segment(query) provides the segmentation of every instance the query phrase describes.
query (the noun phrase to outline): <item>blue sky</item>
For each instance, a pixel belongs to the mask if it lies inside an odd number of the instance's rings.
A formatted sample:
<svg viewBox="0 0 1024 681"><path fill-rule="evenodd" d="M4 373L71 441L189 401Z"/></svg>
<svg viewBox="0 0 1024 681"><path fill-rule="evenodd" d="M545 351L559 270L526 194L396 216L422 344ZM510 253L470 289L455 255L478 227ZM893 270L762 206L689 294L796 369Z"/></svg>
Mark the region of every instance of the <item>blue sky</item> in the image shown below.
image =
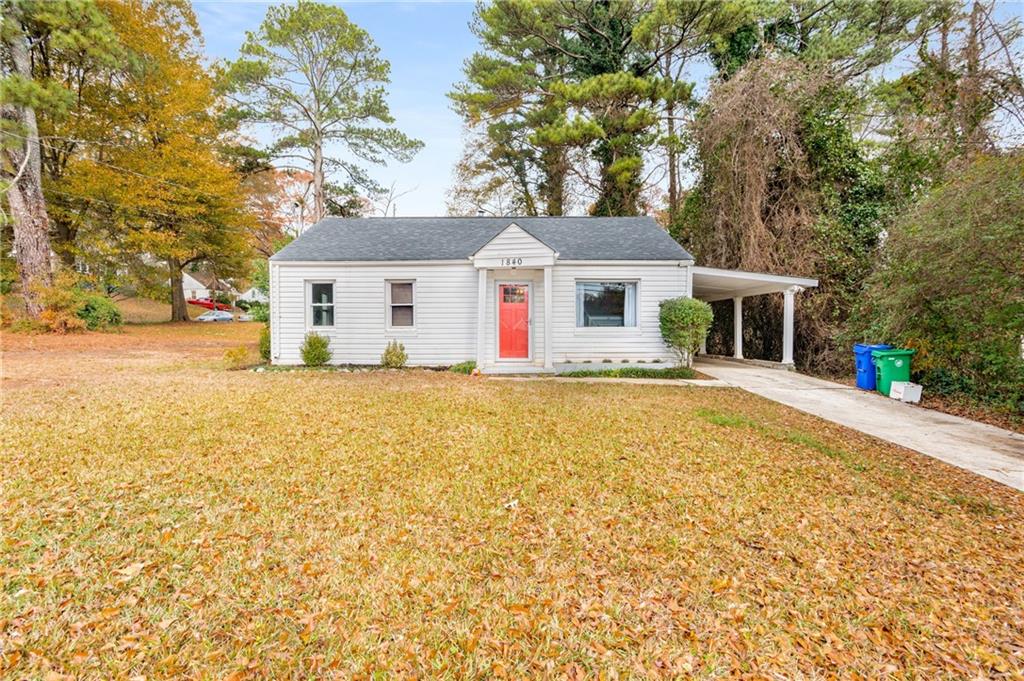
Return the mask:
<svg viewBox="0 0 1024 681"><path fill-rule="evenodd" d="M424 141L426 146L412 162L371 169L373 176L386 187L395 182L397 192L414 190L397 200L397 215L445 215L445 194L450 184L454 166L460 156L462 144L462 121L451 109L446 94L461 76L462 61L472 54L477 44L468 27L475 6L471 2L381 3L340 3L351 20L369 32L381 50L382 56L391 62L392 74L389 102L398 127L407 134ZM211 59L234 59L247 30L255 30L261 22L270 3L195 0L193 4L204 34L206 52Z"/></svg>

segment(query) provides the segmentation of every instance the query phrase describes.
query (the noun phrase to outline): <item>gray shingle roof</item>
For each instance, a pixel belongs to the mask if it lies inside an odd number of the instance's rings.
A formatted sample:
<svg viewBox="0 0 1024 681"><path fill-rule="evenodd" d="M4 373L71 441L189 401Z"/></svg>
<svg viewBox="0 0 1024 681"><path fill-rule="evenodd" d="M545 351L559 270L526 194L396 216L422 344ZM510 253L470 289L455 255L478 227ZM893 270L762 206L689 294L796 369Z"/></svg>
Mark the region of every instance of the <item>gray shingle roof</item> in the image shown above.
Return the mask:
<svg viewBox="0 0 1024 681"><path fill-rule="evenodd" d="M329 218L323 219L273 256L273 261L388 261L455 260L468 258L513 222L556 251L562 260L692 260L692 256L677 243L650 217L411 217L407 218Z"/></svg>

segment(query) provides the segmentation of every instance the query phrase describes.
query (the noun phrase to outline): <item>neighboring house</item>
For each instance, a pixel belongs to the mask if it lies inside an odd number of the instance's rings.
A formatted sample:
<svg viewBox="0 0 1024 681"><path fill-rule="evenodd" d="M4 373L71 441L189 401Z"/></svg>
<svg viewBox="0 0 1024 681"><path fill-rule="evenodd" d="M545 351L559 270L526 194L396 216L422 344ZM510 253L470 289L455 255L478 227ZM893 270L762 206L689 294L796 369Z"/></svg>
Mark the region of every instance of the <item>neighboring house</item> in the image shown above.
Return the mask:
<svg viewBox="0 0 1024 681"><path fill-rule="evenodd" d="M182 286L186 300L197 299L206 299L210 298L210 290L192 274L183 271L182 276Z"/></svg>
<svg viewBox="0 0 1024 681"><path fill-rule="evenodd" d="M250 302L269 303L269 297L255 287L250 287L243 292L238 296L238 300Z"/></svg>
<svg viewBox="0 0 1024 681"><path fill-rule="evenodd" d="M182 286L186 300L199 299L209 299L212 291L222 292L232 295L237 295L237 292L231 284L207 272L197 271L192 272L182 271Z"/></svg>
<svg viewBox="0 0 1024 681"><path fill-rule="evenodd" d="M552 372L560 365L584 362L669 362L675 359L659 333L659 302L669 298L694 295L719 300L724 290L731 298L786 290L789 352L788 363L792 362L792 301L798 287L817 285L814 280L693 267L695 259L650 218L556 217L534 218L326 218L270 258L271 352L274 364L301 364L300 348L307 332L328 336L334 364L376 364L389 340L403 342L410 365L443 366L473 359L484 372Z"/></svg>

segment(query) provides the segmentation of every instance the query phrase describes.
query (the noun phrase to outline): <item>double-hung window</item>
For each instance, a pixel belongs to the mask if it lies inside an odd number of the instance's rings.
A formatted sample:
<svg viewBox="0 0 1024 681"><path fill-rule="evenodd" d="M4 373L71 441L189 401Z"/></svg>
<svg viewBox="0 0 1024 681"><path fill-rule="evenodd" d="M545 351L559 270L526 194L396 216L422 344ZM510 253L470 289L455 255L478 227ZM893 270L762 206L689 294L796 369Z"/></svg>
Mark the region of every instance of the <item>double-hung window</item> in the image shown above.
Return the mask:
<svg viewBox="0 0 1024 681"><path fill-rule="evenodd" d="M309 285L310 319L312 327L325 327L334 325L334 282L311 282Z"/></svg>
<svg viewBox="0 0 1024 681"><path fill-rule="evenodd" d="M637 282L613 282L579 281L576 284L576 324L577 328L596 327L636 327Z"/></svg>
<svg viewBox="0 0 1024 681"><path fill-rule="evenodd" d="M387 281L387 324L389 328L413 328L415 324L415 281Z"/></svg>

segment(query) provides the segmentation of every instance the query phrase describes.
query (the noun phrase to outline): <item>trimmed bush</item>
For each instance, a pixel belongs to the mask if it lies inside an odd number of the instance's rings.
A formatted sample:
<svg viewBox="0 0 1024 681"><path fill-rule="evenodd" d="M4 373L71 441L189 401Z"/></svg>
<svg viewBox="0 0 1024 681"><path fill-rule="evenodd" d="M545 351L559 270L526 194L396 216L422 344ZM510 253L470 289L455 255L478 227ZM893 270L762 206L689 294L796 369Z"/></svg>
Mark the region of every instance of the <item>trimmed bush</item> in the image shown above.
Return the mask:
<svg viewBox="0 0 1024 681"><path fill-rule="evenodd" d="M262 360L266 362L269 362L271 358L271 341L270 328L269 324L265 324L261 330L259 341L259 353Z"/></svg>
<svg viewBox="0 0 1024 681"><path fill-rule="evenodd" d="M476 362L472 360L468 360L452 366L448 370L452 372L467 375L471 374L476 367Z"/></svg>
<svg viewBox="0 0 1024 681"><path fill-rule="evenodd" d="M381 356L381 365L386 368L400 368L405 367L408 357L403 344L396 340L392 340L388 344Z"/></svg>
<svg viewBox="0 0 1024 681"><path fill-rule="evenodd" d="M331 357L331 353L329 347L329 339L325 336L310 332L306 334L305 339L301 347L300 351L303 362L306 366L315 367L322 366L330 361Z"/></svg>
<svg viewBox="0 0 1024 681"><path fill-rule="evenodd" d="M665 342L678 356L681 364L692 365L692 359L707 335L713 321L712 308L708 303L691 298L683 297L661 301L659 318L661 334Z"/></svg>

